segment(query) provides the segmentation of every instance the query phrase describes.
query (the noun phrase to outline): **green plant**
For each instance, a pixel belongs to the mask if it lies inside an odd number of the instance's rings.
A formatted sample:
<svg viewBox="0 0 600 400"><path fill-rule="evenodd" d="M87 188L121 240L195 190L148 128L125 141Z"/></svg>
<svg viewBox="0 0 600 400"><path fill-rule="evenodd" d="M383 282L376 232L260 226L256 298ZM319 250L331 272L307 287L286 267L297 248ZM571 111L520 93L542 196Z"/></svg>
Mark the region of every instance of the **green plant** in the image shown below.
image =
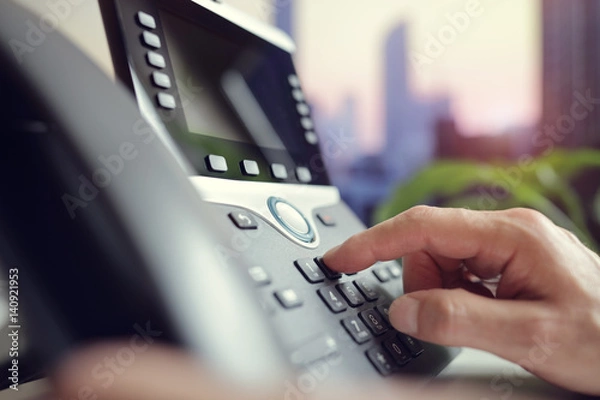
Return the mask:
<svg viewBox="0 0 600 400"><path fill-rule="evenodd" d="M589 231L582 201L570 183L573 178L585 170L600 167L600 151L584 149L575 151L557 150L546 156L523 158L517 164L499 161L487 164L467 161L445 160L436 162L417 173L413 178L396 189L390 199L378 208L374 216L376 221L382 221L414 206L435 200L440 205L451 207L464 207L474 209L496 210L517 207L526 207L536 209L543 213L556 223L574 232L583 241L596 251L598 246ZM595 202L596 219L600 220L600 190ZM590 182L597 187L600 182Z"/></svg>

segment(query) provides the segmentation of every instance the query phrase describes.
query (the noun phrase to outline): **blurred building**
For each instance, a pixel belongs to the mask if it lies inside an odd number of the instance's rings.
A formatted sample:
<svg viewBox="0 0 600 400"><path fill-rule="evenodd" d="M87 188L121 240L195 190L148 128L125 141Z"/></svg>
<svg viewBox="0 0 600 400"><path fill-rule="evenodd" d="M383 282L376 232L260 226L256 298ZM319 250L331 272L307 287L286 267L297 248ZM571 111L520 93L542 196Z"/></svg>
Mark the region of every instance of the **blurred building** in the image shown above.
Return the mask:
<svg viewBox="0 0 600 400"><path fill-rule="evenodd" d="M589 90L593 98L600 99L600 0L544 0L542 4L543 58L543 108L542 127L556 125L561 117L569 114L577 92L583 95ZM556 144L567 147L593 146L600 147L600 105L597 105L587 118L577 124L574 129L565 136L564 140L557 140Z"/></svg>
<svg viewBox="0 0 600 400"><path fill-rule="evenodd" d="M295 4L293 0L273 0L273 9L275 24L277 27L285 32L293 38L295 38L295 15L294 10Z"/></svg>
<svg viewBox="0 0 600 400"><path fill-rule="evenodd" d="M390 34L387 39L385 49L385 71L384 84L386 111L386 143L382 154L390 179L391 183L405 180L434 159L436 145L435 126L438 120L450 118L450 101L446 98L428 101L419 101L411 91L409 80L409 67L407 40L407 28L406 24L399 24Z"/></svg>

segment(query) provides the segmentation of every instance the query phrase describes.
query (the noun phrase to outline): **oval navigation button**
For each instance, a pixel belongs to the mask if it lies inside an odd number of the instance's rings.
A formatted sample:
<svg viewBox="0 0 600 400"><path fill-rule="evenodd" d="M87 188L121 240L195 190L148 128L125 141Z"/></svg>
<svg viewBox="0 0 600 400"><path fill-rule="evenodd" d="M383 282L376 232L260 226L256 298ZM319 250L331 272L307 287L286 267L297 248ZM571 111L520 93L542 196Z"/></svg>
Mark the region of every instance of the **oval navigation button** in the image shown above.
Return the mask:
<svg viewBox="0 0 600 400"><path fill-rule="evenodd" d="M272 197L268 201L268 205L271 212L277 221L291 234L298 239L308 243L312 242L314 239L314 231L306 218L298 209L283 199Z"/></svg>

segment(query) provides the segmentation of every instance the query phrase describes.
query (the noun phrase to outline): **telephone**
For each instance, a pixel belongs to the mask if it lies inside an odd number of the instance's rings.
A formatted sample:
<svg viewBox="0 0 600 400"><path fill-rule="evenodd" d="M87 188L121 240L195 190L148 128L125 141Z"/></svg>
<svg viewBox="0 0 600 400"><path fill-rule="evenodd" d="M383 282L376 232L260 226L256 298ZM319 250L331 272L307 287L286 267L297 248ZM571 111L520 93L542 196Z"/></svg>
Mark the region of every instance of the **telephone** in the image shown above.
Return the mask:
<svg viewBox="0 0 600 400"><path fill-rule="evenodd" d="M113 82L61 35L53 31L36 47L27 43L27 31L37 19L10 1L0 3L0 84L3 145L0 149L0 164L3 177L0 208L0 255L5 265L17 269L30 342L41 363L49 366L74 346L94 340L152 332L158 339L188 348L209 365L230 378L252 382L275 381L291 371L301 371L320 363L330 363L332 376L372 378L411 374L430 377L441 371L459 350L422 342L394 330L386 319L391 301L402 293L401 266L395 262L379 263L359 274L345 275L329 270L320 257L326 250L364 228L329 182L314 124L292 61L293 42L280 32L251 21L222 3L204 0L100 0L100 7L118 80Z"/></svg>

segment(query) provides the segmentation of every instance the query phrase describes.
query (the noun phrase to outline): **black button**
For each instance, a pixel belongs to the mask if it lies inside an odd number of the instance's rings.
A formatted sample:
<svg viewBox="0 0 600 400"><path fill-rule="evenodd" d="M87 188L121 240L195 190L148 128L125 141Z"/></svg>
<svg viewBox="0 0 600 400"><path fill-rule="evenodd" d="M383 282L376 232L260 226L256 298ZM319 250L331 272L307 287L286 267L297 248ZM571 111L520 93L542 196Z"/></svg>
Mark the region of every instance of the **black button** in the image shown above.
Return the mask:
<svg viewBox="0 0 600 400"><path fill-rule="evenodd" d="M258 225L256 221L251 214L244 211L236 211L229 214L229 217L236 226L240 229L244 230L248 230L257 229Z"/></svg>
<svg viewBox="0 0 600 400"><path fill-rule="evenodd" d="M292 289L287 289L285 290L279 291L274 294L277 299L281 304L284 308L289 309L301 306L303 303L297 293Z"/></svg>
<svg viewBox="0 0 600 400"><path fill-rule="evenodd" d="M410 356L408 351L397 337L393 337L384 341L384 346L387 351L391 354L396 364L403 365L407 363L411 360L411 356Z"/></svg>
<svg viewBox="0 0 600 400"><path fill-rule="evenodd" d="M389 264L388 265L388 269L392 278L397 279L402 277L402 270L400 266L395 263L391 263Z"/></svg>
<svg viewBox="0 0 600 400"><path fill-rule="evenodd" d="M317 291L318 294L328 307L333 313L339 313L345 311L347 307L342 298L335 291L333 287L325 287L327 288L322 288Z"/></svg>
<svg viewBox="0 0 600 400"><path fill-rule="evenodd" d="M228 171L228 167L226 159L222 156L216 155L208 155L205 159L206 164L208 168L212 172L216 172L223 173Z"/></svg>
<svg viewBox="0 0 600 400"><path fill-rule="evenodd" d="M380 305L377 307L377 311L381 314L388 323L389 321L389 311L391 304L392 303L387 303Z"/></svg>
<svg viewBox="0 0 600 400"><path fill-rule="evenodd" d="M354 283L360 291L363 294L367 301L376 301L380 296L379 289L377 285L373 279L367 278L360 278L362 279L357 279Z"/></svg>
<svg viewBox="0 0 600 400"><path fill-rule="evenodd" d="M363 322L356 316L352 316L341 321L343 326L353 339L353 340L359 344L365 343L370 340L372 336L367 329Z"/></svg>
<svg viewBox="0 0 600 400"><path fill-rule="evenodd" d="M351 307L357 307L365 303L365 300L356 287L350 282L348 282L337 285L338 290L340 291Z"/></svg>
<svg viewBox="0 0 600 400"><path fill-rule="evenodd" d="M297 268L302 274L308 282L313 283L317 283L322 282L326 279L323 273L314 261L313 259L307 258L297 260L294 264Z"/></svg>
<svg viewBox="0 0 600 400"><path fill-rule="evenodd" d="M409 350L413 357L415 357L421 354L424 350L422 344L416 339L402 333L399 333L398 336L401 341L406 347Z"/></svg>
<svg viewBox="0 0 600 400"><path fill-rule="evenodd" d="M332 280L337 280L341 278L342 274L338 272L332 270L328 267L325 264L322 258L318 257L320 258L315 258L315 260L317 264L321 269L327 278L327 279Z"/></svg>
<svg viewBox="0 0 600 400"><path fill-rule="evenodd" d="M385 376L389 375L394 372L395 368L395 363L393 359L386 351L379 347L370 349L366 353L368 358L375 367L381 374Z"/></svg>
<svg viewBox="0 0 600 400"><path fill-rule="evenodd" d="M370 310L366 310L360 313L361 318L374 335L378 336L382 334L388 330L388 325L383 318L374 308Z"/></svg>
<svg viewBox="0 0 600 400"><path fill-rule="evenodd" d="M318 213L317 216L321 223L326 226L331 227L335 226L336 224L334 217L329 214Z"/></svg>
<svg viewBox="0 0 600 400"><path fill-rule="evenodd" d="M376 267L373 271L374 274L378 279L382 283L390 281L391 277L389 270L385 267Z"/></svg>
<svg viewBox="0 0 600 400"><path fill-rule="evenodd" d="M248 269L248 272L251 278L257 286L264 286L270 284L271 282L270 276L264 268L260 266L256 266Z"/></svg>

